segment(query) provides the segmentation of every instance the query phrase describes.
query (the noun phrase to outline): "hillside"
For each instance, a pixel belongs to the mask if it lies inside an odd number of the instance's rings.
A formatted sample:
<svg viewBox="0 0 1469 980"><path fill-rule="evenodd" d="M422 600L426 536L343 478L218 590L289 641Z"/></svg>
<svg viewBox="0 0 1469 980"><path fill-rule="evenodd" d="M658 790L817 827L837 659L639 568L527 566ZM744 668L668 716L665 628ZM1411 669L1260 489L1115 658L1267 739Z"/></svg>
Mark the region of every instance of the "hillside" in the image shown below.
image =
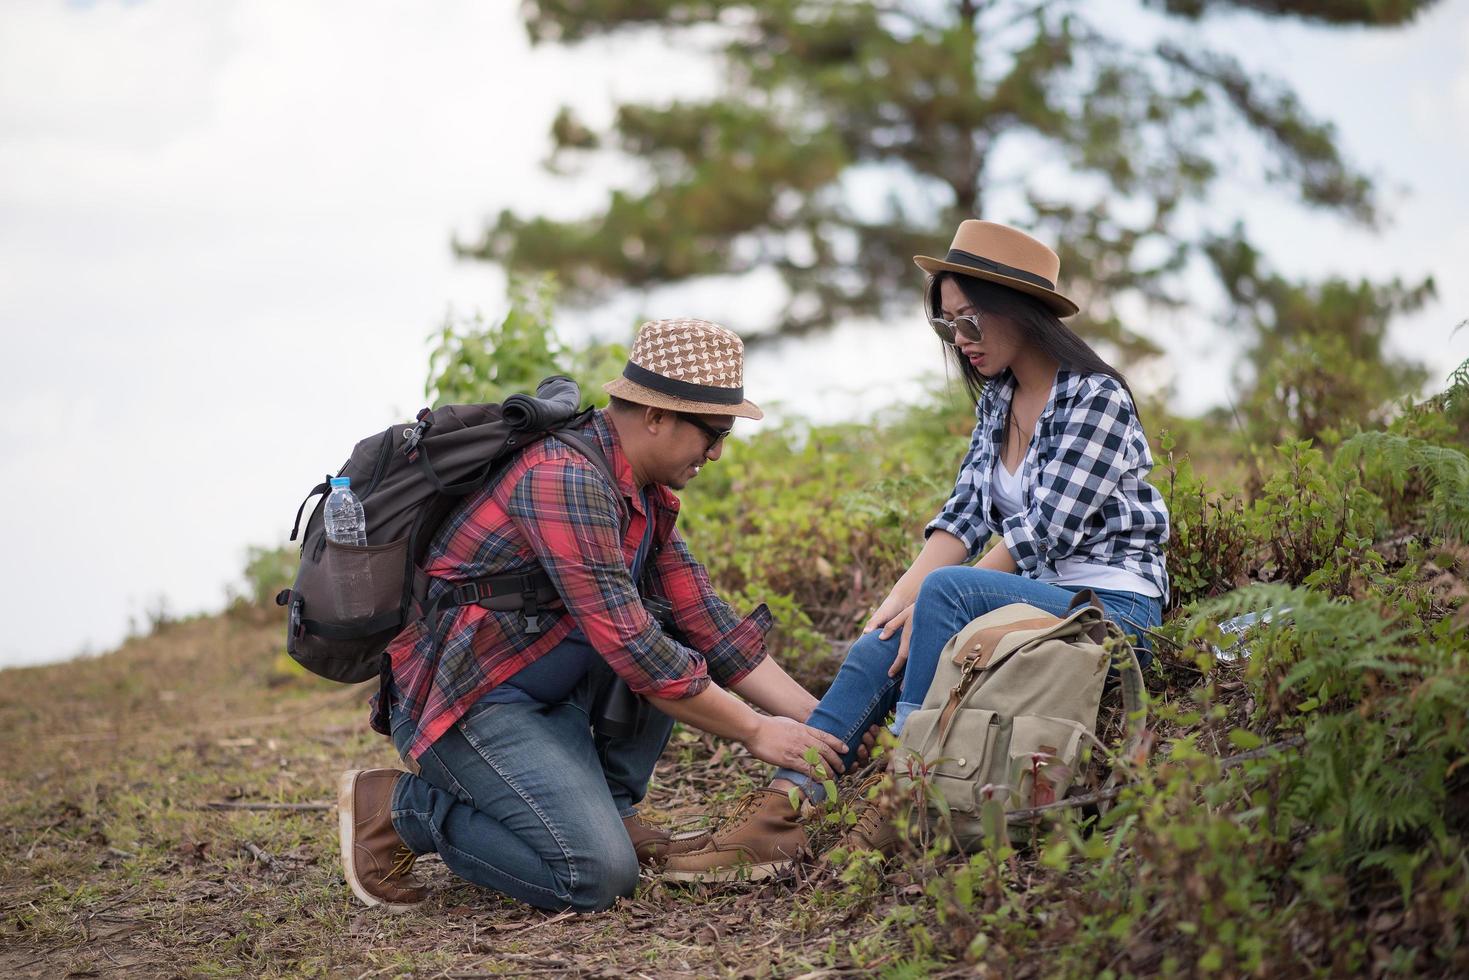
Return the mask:
<svg viewBox="0 0 1469 980"><path fill-rule="evenodd" d="M391 747L366 727L367 688L342 688L303 674L284 654L278 611L264 602L291 574L291 551L255 553L246 574L252 599L219 616L164 623L101 658L0 672L0 736L5 745L0 823L9 857L0 873L0 974L7 976L749 976L1466 976L1469 963L1469 457L1469 363L1440 397L1401 409L1386 428L1257 448L1199 422L1161 425L1152 480L1168 501L1172 600L1149 674L1151 751L1144 759L1097 752L1080 786L1091 789L1115 768L1127 786L1106 814L1075 808L1019 845L996 839L967 857L924 843L884 866L869 852L753 886L678 888L646 877L635 898L597 916L546 915L459 882L433 857L419 863L434 892L423 908L397 917L358 906L340 876L332 798L342 769L395 764ZM834 651L907 564L924 521L942 499L969 420L945 408L918 408L878 426L779 427L740 441L685 494L681 526L721 592L742 609L766 600L780 619L773 650L812 690L823 691L838 663ZM678 728L656 772L645 814L675 827L702 825L766 774L743 750ZM1219 660L1219 621L1270 607L1277 617L1247 634L1248 656ZM840 807L812 816L819 848L845 816ZM1102 744L1116 745L1116 701L1103 703Z"/></svg>
<svg viewBox="0 0 1469 980"><path fill-rule="evenodd" d="M1079 880L1069 898L1058 891L1054 852L1000 855L1008 908L985 901L981 885L970 881L970 928L955 919L941 886L983 864L915 855L877 874L853 864L839 875L813 868L758 888L675 889L646 878L636 898L595 916L547 915L458 882L432 857L419 864L435 893L423 910L396 917L356 905L339 872L332 800L335 775L344 768L395 763L390 747L365 727L365 687L341 688L303 675L281 655L274 614L244 605L224 615L168 625L100 658L5 672L0 691L0 726L5 740L3 825L6 845L0 972L7 976L473 976L563 973L582 976L820 976L876 972L894 975L970 975L974 966L943 955L974 948L973 936L1003 932L974 927L998 917L1013 926L1049 906L1054 939L1038 932L1007 956L1017 976L1075 972L1081 963L1056 958L1079 924L1066 918L1092 898ZM1348 906L1337 923L1376 932L1369 959L1401 968L1434 949L1463 966L1464 904L1450 905L1452 887L1428 900L1404 901L1387 879L1363 893L1365 919ZM726 803L752 784L763 768L742 753L679 730L658 769L647 810L653 818L688 826L701 821L701 798ZM1168 717L1168 689L1186 689L1197 673L1187 661L1166 655L1149 681L1164 698L1162 729L1210 751L1233 751L1208 719ZM1253 857L1237 853L1173 871L1160 883L1191 907ZM1196 961L1173 959L1157 934L1118 945L1124 972L1195 973ZM1218 719L1250 710L1238 668L1218 671ZM1179 816L1162 791L1195 793L1198 768L1175 767L1152 800ZM1336 972L1319 936L1290 973ZM1258 912L1269 912L1270 894L1251 885ZM1189 936L1173 933L1185 955Z"/></svg>
<svg viewBox="0 0 1469 980"><path fill-rule="evenodd" d="M840 948L872 931L789 883L717 896L667 891L652 881L612 912L590 917L549 916L459 883L432 857L419 865L436 892L424 911L396 917L360 907L343 884L337 857L334 810L208 810L210 803L307 805L333 800L336 775L345 768L395 764L392 748L366 728L365 687L343 688L302 675L280 656L280 633L273 615L246 606L229 614L170 625L103 657L4 672L0 690L0 727L5 741L3 831L10 858L0 875L6 898L0 908L0 976L412 976L516 974L566 970L584 975L805 973L825 962L831 942ZM742 752L717 751L691 733L678 732L657 773L649 809L653 818L697 820L699 793L727 801L749 787L761 767Z"/></svg>

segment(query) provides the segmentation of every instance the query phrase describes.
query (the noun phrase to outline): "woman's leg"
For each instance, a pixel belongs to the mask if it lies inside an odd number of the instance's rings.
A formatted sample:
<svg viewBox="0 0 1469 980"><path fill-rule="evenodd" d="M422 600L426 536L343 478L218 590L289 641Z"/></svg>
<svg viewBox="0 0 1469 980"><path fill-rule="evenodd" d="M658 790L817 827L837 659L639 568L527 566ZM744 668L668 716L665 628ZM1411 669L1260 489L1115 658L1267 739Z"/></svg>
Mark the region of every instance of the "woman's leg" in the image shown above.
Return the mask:
<svg viewBox="0 0 1469 980"><path fill-rule="evenodd" d="M1159 598L1123 591L1095 589L1096 593L1107 613L1107 617L1118 625L1124 633L1133 638L1133 644L1140 666L1145 669L1152 661L1151 646L1147 631L1158 628L1162 620L1162 604Z"/></svg>
<svg viewBox="0 0 1469 980"><path fill-rule="evenodd" d="M897 705L893 730L899 733L909 714L921 706L934 677L940 653L951 638L973 619L1009 604L1023 602L1056 615L1064 615L1074 595L1070 590L1015 574L965 566L951 566L933 571L924 579L915 611L907 667Z"/></svg>
<svg viewBox="0 0 1469 980"><path fill-rule="evenodd" d="M880 723L893 708L901 677L889 677L888 672L897 654L901 634L895 634L887 640L880 639L880 630L862 634L853 644L833 681L807 722L810 726L835 735L850 747L843 759L843 764L850 768L856 760L862 736L872 725ZM783 768L776 771L774 780L786 780L801 787L817 803L825 797L824 789L806 774Z"/></svg>

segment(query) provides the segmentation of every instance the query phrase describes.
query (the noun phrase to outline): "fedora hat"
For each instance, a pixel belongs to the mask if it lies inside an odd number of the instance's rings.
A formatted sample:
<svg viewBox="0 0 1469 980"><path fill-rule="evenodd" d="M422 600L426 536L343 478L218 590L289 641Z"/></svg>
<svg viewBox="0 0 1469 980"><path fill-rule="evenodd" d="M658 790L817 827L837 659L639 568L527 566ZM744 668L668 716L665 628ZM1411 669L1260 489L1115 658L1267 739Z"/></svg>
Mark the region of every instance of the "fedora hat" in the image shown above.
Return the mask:
<svg viewBox="0 0 1469 980"><path fill-rule="evenodd" d="M1060 266L1059 257L1053 250L1025 233L1000 223L972 219L961 222L947 255L943 259L916 255L913 260L922 270L931 275L946 271L994 282L1038 298L1059 317L1068 317L1078 312L1076 304L1055 290Z"/></svg>
<svg viewBox="0 0 1469 980"><path fill-rule="evenodd" d="M735 333L715 323L697 319L668 319L645 322L639 329L622 376L603 385L608 394L637 404L696 414L729 415L753 419L763 418L763 412L743 395L743 342Z"/></svg>

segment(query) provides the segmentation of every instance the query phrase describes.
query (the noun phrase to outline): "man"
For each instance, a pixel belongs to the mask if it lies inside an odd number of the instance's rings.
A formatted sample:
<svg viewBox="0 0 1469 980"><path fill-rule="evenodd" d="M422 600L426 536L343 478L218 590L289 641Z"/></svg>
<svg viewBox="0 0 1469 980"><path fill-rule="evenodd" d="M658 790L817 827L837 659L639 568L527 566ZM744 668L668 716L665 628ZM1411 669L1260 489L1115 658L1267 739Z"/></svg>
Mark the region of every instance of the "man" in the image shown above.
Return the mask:
<svg viewBox="0 0 1469 980"><path fill-rule="evenodd" d="M401 911L423 900L426 892L410 873L415 856L436 851L451 870L469 881L546 909L601 910L634 891L640 865L707 844L707 833L676 839L638 820L635 811L675 720L742 743L758 758L775 765L807 770L807 750L816 749L830 771L841 771L841 741L803 724L817 702L764 653L771 616L763 605L741 620L721 601L675 529L679 490L719 456L736 417L759 419L762 411L743 397L743 344L735 334L706 320L664 320L642 325L622 377L605 385L613 401L576 434L601 450L616 481L613 487L593 460L553 435L523 450L497 482L474 495L449 518L427 556L429 604L456 585L496 575L544 569L556 593L531 615L466 605L413 624L391 643L391 738L417 774L385 769L348 772L341 780L340 827L345 878L361 901ZM597 724L619 677L652 707L639 731ZM649 595L671 603L675 639L644 607ZM768 712L759 715L725 687Z"/></svg>

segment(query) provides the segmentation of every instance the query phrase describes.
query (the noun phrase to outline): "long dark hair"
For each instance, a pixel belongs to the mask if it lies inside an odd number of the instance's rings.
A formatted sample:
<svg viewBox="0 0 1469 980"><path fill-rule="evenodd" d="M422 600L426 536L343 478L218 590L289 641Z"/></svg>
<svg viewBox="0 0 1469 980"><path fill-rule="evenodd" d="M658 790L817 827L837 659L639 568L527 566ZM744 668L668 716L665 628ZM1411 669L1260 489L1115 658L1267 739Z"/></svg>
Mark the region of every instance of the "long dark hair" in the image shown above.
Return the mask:
<svg viewBox="0 0 1469 980"><path fill-rule="evenodd" d="M1127 392L1136 413L1136 401L1124 376L1096 353L1088 344L1037 298L997 283L951 272L941 272L929 278L926 295L928 315L938 317L942 308L940 290L944 279L952 277L975 311L1008 319L1023 331L1025 340L1059 362L1062 367L1071 372L1105 374L1117 380ZM958 370L971 400L977 404L986 383L985 377L954 347L946 345L951 362Z"/></svg>

